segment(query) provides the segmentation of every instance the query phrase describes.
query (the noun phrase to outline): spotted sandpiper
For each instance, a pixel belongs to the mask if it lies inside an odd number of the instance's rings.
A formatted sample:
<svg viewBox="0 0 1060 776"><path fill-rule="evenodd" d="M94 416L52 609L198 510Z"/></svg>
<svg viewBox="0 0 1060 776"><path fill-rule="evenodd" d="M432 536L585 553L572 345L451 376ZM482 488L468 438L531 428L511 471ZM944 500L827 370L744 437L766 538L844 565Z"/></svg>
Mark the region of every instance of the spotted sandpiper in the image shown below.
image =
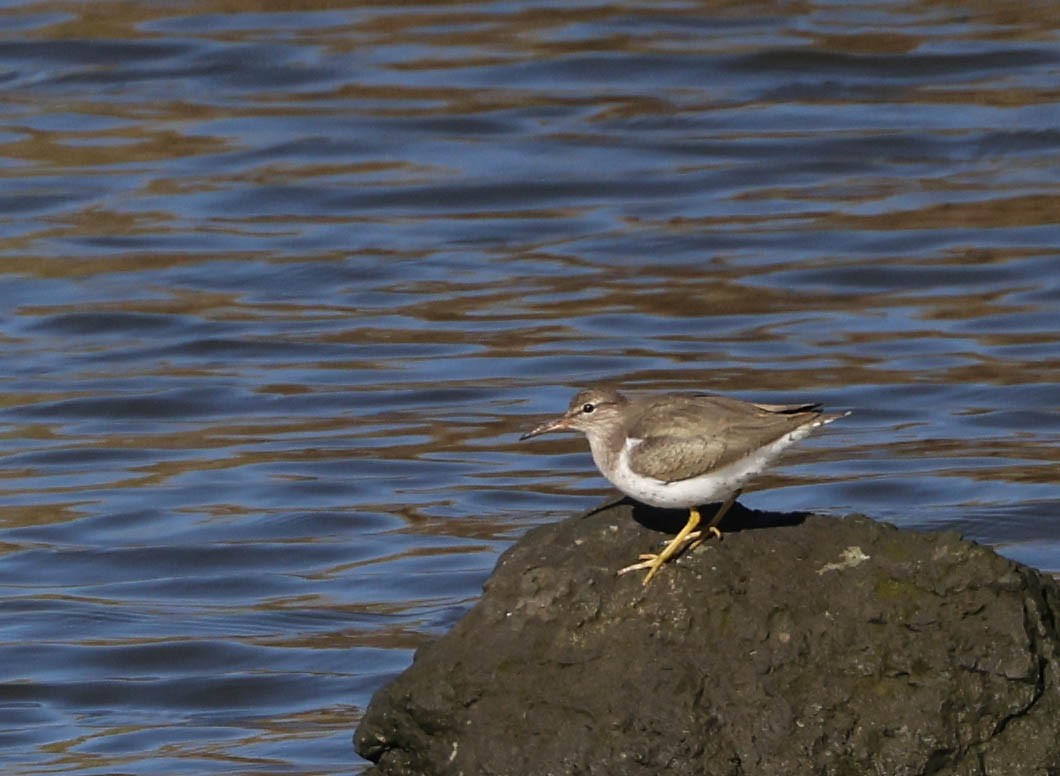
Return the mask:
<svg viewBox="0 0 1060 776"><path fill-rule="evenodd" d="M718 525L749 480L778 458L782 451L818 428L850 413L824 414L819 404L778 405L753 403L712 394L688 393L630 397L610 388L592 388L576 393L565 414L522 435L521 440L560 430L580 431L587 436L594 461L603 475L622 492L638 501L661 508L688 508L690 515L685 525L660 553L641 554L639 562L621 569L618 574L640 569L649 569L643 581L646 586L668 560L689 546L701 543L708 533L721 537ZM696 530L701 520L699 506L718 501L723 503L702 532Z"/></svg>

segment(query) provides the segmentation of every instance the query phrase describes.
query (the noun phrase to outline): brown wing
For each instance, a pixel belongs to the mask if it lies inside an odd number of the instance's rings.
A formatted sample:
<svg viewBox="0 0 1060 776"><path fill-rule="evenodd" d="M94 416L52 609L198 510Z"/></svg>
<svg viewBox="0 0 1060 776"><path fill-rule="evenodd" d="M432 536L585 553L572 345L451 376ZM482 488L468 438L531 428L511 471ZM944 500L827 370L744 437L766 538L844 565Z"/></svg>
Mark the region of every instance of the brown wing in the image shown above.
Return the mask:
<svg viewBox="0 0 1060 776"><path fill-rule="evenodd" d="M810 421L821 413L812 405L757 405L725 397L709 395L691 395L667 399L666 403L649 404L629 429L629 437L642 440L630 453L630 466L635 472L668 482L692 478L740 459Z"/></svg>
<svg viewBox="0 0 1060 776"><path fill-rule="evenodd" d="M629 465L634 472L666 482L671 482L692 478L723 465L728 458L726 446L717 439L698 437L678 437L656 436L645 439L630 452Z"/></svg>

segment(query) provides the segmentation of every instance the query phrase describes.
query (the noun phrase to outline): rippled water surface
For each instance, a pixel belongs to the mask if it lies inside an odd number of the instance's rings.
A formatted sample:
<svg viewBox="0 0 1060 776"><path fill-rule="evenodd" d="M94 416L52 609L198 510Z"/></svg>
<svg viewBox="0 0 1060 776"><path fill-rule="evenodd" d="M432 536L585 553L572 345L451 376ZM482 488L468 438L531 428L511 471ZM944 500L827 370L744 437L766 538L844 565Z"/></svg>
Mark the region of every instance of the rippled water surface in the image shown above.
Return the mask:
<svg viewBox="0 0 1060 776"><path fill-rule="evenodd" d="M499 553L530 526L572 515L612 493L575 436L517 442L518 432L564 408L574 388L605 379L641 389L706 389L764 401L816 401L855 413L797 448L742 499L749 508L858 511L911 528L953 529L1045 571L1060 572L1060 138L1058 18L1052 3L439 3L57 2L0 5L0 744L5 773L360 773L349 737L373 691L409 663L413 648L447 629L475 600Z"/></svg>

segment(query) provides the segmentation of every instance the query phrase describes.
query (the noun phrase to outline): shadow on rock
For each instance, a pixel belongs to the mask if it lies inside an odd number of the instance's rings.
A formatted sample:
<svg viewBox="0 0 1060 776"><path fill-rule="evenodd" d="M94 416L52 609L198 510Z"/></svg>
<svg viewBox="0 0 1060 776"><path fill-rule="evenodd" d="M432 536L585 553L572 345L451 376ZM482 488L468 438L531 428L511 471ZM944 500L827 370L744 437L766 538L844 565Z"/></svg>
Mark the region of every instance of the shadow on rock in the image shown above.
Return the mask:
<svg viewBox="0 0 1060 776"><path fill-rule="evenodd" d="M799 525L812 513L806 512L772 512L747 509L738 500L725 516L720 526L723 533L735 533L741 531ZM686 509L662 509L640 504L628 498L611 504L628 506L632 511L632 516L635 521L646 528L670 534L676 534L686 523L690 512ZM701 506L700 511L703 522L707 523L720 507L720 502Z"/></svg>

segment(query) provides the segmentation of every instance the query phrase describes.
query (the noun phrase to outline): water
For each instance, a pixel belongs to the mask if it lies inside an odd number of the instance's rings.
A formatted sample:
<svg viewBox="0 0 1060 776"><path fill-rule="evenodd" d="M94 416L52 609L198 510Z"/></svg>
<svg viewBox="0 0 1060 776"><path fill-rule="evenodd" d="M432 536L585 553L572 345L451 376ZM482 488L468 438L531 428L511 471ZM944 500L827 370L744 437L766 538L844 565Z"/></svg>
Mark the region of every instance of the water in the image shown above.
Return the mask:
<svg viewBox="0 0 1060 776"><path fill-rule="evenodd" d="M575 388L606 378L642 389L707 389L764 401L816 401L855 413L799 447L742 499L750 508L857 511L913 529L953 529L1045 571L1059 573L1060 275L1060 50L1053 4L804 3L795 5L494 3L429 4L5 3L0 10L0 754L7 773L360 773L349 737L373 691L408 664L416 646L448 629L475 600L499 553L529 527L589 508L611 493L576 437L517 442L518 432L563 408Z"/></svg>

